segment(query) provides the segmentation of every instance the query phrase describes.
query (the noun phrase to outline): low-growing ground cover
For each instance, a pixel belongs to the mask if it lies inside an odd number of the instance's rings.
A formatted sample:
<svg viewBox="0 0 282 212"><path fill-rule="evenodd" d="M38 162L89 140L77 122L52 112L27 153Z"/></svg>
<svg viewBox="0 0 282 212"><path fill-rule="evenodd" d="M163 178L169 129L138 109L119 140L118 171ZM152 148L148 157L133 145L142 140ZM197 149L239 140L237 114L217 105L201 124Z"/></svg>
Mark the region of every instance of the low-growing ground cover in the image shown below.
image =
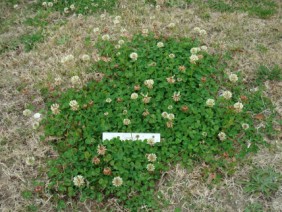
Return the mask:
<svg viewBox="0 0 282 212"><path fill-rule="evenodd" d="M96 54L91 58L87 55L82 56L82 60L94 63L87 71L94 76L94 80L86 81L78 76L71 77L70 81L72 88L62 91L58 78L51 91L45 92L45 98L49 109L47 118L41 122L45 129L46 140L50 136L57 138L52 143L59 156L55 159L50 160L48 175L50 179L49 187L55 195L66 194L70 197L79 197L82 202L88 198L100 201L113 195L129 209L136 210L142 207L158 210L160 206L155 196L155 186L163 171L167 171L171 164L180 163L187 167L192 165L196 161L203 161L212 168L208 170L216 173L220 166L222 169L240 159L247 153L256 151L263 140L262 133L273 133L271 124L272 116L266 117L266 129L257 133L257 122L253 117L258 116L264 105L257 103L257 99L262 97L260 91L248 92L236 73L226 72L224 62L228 59L228 55L208 54L209 48L196 39L183 38L175 39L143 31L143 33L128 39L124 37L119 40L114 40L107 34L102 35L96 46L97 50ZM160 143L156 143L152 140L140 141L121 141L117 139L101 142L101 136L103 132L159 132L162 139ZM195 35L205 36L205 31L195 27ZM73 56L68 56L61 61L65 64L73 60ZM219 172L216 178L221 178Z"/></svg>

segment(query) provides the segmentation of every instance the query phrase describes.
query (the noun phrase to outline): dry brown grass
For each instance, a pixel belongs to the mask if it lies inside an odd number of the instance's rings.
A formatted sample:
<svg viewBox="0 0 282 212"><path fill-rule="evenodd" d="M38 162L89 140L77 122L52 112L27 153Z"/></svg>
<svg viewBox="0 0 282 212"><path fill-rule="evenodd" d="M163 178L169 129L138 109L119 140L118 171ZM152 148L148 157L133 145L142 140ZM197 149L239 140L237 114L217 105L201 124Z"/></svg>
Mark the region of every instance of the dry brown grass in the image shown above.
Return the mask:
<svg viewBox="0 0 282 212"><path fill-rule="evenodd" d="M45 184L47 179L44 173L39 171L42 166L44 171L45 160L52 154L51 148L47 145L40 143L40 132L31 130L29 118L23 117L22 112L29 104L35 106L35 112L44 108L44 103L40 95L39 88L43 85L54 82L54 77L61 76L66 82L74 74L85 75L84 69L90 65L83 63L78 59L81 54L93 54L95 50L91 47L84 44L84 38L90 35L93 44L98 37L92 31L93 27L98 27L117 39L121 35L120 28L126 28L128 36L147 28L166 35L176 36L192 36L191 30L196 26L206 29L208 34L204 41L213 51L222 52L230 49L233 53L233 59L229 65L230 69L236 71L241 70L248 81L254 78L254 72L261 63L268 66L282 62L281 17L281 2L279 13L267 20L263 20L240 13L229 13L223 14L206 10L210 15L209 20L201 18L201 10L195 6L187 9L173 8L162 8L160 12L137 1L121 0L118 8L113 16L122 15L122 24L115 27L109 14L104 21L97 15L80 19L76 17L69 17L67 23L60 27L54 23L50 24L47 29L48 38L42 43L38 44L37 48L29 53L12 51L0 55L0 84L1 88L0 99L0 140L1 144L0 165L0 211L25 211L25 207L30 204L38 205L39 211L53 211L50 199L51 195L47 193L42 194L31 200L22 199L21 191L32 189L32 179L39 176ZM282 174L281 135L276 139L277 145L275 150L262 149L257 155L252 158L252 163L240 167L234 176L225 178L222 183L211 189L208 187L208 183L203 180L200 174L201 166L197 166L192 172L188 172L178 166L171 170L159 183L159 189L171 204L165 211L173 211L177 206L184 211L242 211L247 204L254 202L261 202L265 208L271 211L282 211L281 206L282 194L281 189L269 200L247 195L243 192L242 187L237 183L239 179L245 179L253 163L263 167L271 165ZM281 82L275 84L268 83L268 93L281 114ZM69 212L77 208L82 211L97 211L101 210L94 202L89 202L76 206L70 200L69 205ZM18 36L18 31L25 31L24 26L15 25L6 29L5 33L0 35L1 39ZM59 62L63 56L72 53L76 58L74 62L64 66ZM113 199L103 206L106 211L113 207L116 211L124 211ZM35 156L36 162L34 166L26 165L25 158L31 155ZM65 36L70 39L63 45L57 45L57 40ZM166 27L171 22L177 23L176 28L169 31ZM266 47L267 51L259 51L258 44ZM6 11L8 18L11 11ZM14 31L15 27L19 30Z"/></svg>

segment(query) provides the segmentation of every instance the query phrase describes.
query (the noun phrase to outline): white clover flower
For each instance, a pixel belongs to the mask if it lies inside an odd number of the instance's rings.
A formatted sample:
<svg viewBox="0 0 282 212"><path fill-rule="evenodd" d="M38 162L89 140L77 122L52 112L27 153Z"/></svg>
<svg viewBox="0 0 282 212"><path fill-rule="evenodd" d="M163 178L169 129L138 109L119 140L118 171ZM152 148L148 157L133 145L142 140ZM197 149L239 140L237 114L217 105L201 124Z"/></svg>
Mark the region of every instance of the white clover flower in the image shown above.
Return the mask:
<svg viewBox="0 0 282 212"><path fill-rule="evenodd" d="M147 139L147 145L148 143L151 147L152 146L156 143L155 142L154 138L149 138L151 139Z"/></svg>
<svg viewBox="0 0 282 212"><path fill-rule="evenodd" d="M119 40L118 43L119 45L123 45L125 43L124 40Z"/></svg>
<svg viewBox="0 0 282 212"><path fill-rule="evenodd" d="M71 83L75 86L76 85L80 85L81 84L81 80L80 80L79 76L75 76L71 77Z"/></svg>
<svg viewBox="0 0 282 212"><path fill-rule="evenodd" d="M43 2L42 5L44 7L48 6L47 5L47 2Z"/></svg>
<svg viewBox="0 0 282 212"><path fill-rule="evenodd" d="M105 112L104 115L107 116L110 114L107 112Z"/></svg>
<svg viewBox="0 0 282 212"><path fill-rule="evenodd" d="M234 108L237 113L238 111L238 113L242 111L243 107L244 107L242 103L238 102L234 104Z"/></svg>
<svg viewBox="0 0 282 212"><path fill-rule="evenodd" d="M101 30L97 27L93 29L93 32L96 33L100 31Z"/></svg>
<svg viewBox="0 0 282 212"><path fill-rule="evenodd" d="M42 115L40 113L36 113L33 115L34 119L40 120Z"/></svg>
<svg viewBox="0 0 282 212"><path fill-rule="evenodd" d="M229 91L224 91L222 95L224 98L228 100L232 98L232 93Z"/></svg>
<svg viewBox="0 0 282 212"><path fill-rule="evenodd" d="M181 97L180 92L174 92L174 95L173 93L172 99L176 102L180 101Z"/></svg>
<svg viewBox="0 0 282 212"><path fill-rule="evenodd" d="M209 99L206 101L206 105L209 107L213 107L215 104L215 100L213 99Z"/></svg>
<svg viewBox="0 0 282 212"><path fill-rule="evenodd" d="M242 126L243 129L246 130L249 128L249 124L245 123L243 123Z"/></svg>
<svg viewBox="0 0 282 212"><path fill-rule="evenodd" d="M69 102L69 106L71 107L71 110L76 111L79 109L79 105L77 101L76 100L72 100Z"/></svg>
<svg viewBox="0 0 282 212"><path fill-rule="evenodd" d="M26 116L30 116L32 112L31 110L27 109L26 108L23 112L23 115Z"/></svg>
<svg viewBox="0 0 282 212"><path fill-rule="evenodd" d="M133 100L138 98L138 94L136 93L132 93L131 95L131 99L133 99Z"/></svg>
<svg viewBox="0 0 282 212"><path fill-rule="evenodd" d="M48 7L53 7L53 2L48 2Z"/></svg>
<svg viewBox="0 0 282 212"><path fill-rule="evenodd" d="M110 36L107 34L106 34L102 36L102 40L106 41L104 40L110 40Z"/></svg>
<svg viewBox="0 0 282 212"><path fill-rule="evenodd" d="M170 28L170 29L175 27L175 23L171 23L166 27Z"/></svg>
<svg viewBox="0 0 282 212"><path fill-rule="evenodd" d="M208 47L207 49L207 46L204 45L199 48L203 51L207 51Z"/></svg>
<svg viewBox="0 0 282 212"><path fill-rule="evenodd" d="M58 78L55 78L55 85L57 86L61 85L63 81L62 80L60 77L56 77Z"/></svg>
<svg viewBox="0 0 282 212"><path fill-rule="evenodd" d="M85 181L83 176L79 175L77 175L77 176L73 178L73 182L75 186L80 187L84 185Z"/></svg>
<svg viewBox="0 0 282 212"><path fill-rule="evenodd" d="M194 47L190 49L190 53L193 54L197 54L199 52L199 48L198 47Z"/></svg>
<svg viewBox="0 0 282 212"><path fill-rule="evenodd" d="M124 119L123 122L123 124L128 126L128 125L132 124L131 123L130 119Z"/></svg>
<svg viewBox="0 0 282 212"><path fill-rule="evenodd" d="M57 103L51 105L51 110L54 115L56 115L60 113L59 104L55 104Z"/></svg>
<svg viewBox="0 0 282 212"><path fill-rule="evenodd" d="M159 11L160 11L161 7L160 5L156 5L156 10Z"/></svg>
<svg viewBox="0 0 282 212"><path fill-rule="evenodd" d="M168 107L169 110L173 109L173 107L174 106L170 105Z"/></svg>
<svg viewBox="0 0 282 212"><path fill-rule="evenodd" d="M73 10L75 10L75 5L73 3L71 6L70 4L70 9Z"/></svg>
<svg viewBox="0 0 282 212"><path fill-rule="evenodd" d="M162 114L161 114L163 118L168 118L168 113L166 112L162 112Z"/></svg>
<svg viewBox="0 0 282 212"><path fill-rule="evenodd" d="M141 94L143 97L142 101L146 104L148 104L150 102L151 98L151 97L148 96L148 93L145 95L141 93Z"/></svg>
<svg viewBox="0 0 282 212"><path fill-rule="evenodd" d="M195 62L199 60L199 57L196 55L192 54L190 57L190 62L194 64L197 63Z"/></svg>
<svg viewBox="0 0 282 212"><path fill-rule="evenodd" d="M148 171L153 172L155 170L155 166L154 165L150 163L150 165L149 163L146 167Z"/></svg>
<svg viewBox="0 0 282 212"><path fill-rule="evenodd" d="M173 59L174 57L175 59L175 55L173 54L169 54L169 58Z"/></svg>
<svg viewBox="0 0 282 212"><path fill-rule="evenodd" d="M199 33L200 33L201 36L203 36L207 34L206 30L201 29Z"/></svg>
<svg viewBox="0 0 282 212"><path fill-rule="evenodd" d="M167 78L166 77L167 82L171 84L175 83L175 78L174 80L175 75L172 76Z"/></svg>
<svg viewBox="0 0 282 212"><path fill-rule="evenodd" d="M219 139L222 141L224 141L226 138L226 134L224 132L220 132L218 135Z"/></svg>
<svg viewBox="0 0 282 212"><path fill-rule="evenodd" d="M30 166L34 165L35 161L35 158L32 156L28 157L27 157L25 161L28 166Z"/></svg>
<svg viewBox="0 0 282 212"><path fill-rule="evenodd" d="M112 99L111 98L107 98L105 101L108 103L111 103L112 101Z"/></svg>
<svg viewBox="0 0 282 212"><path fill-rule="evenodd" d="M150 154L148 154L147 157L148 161L151 162L155 162L157 158L156 154L152 153Z"/></svg>
<svg viewBox="0 0 282 212"><path fill-rule="evenodd" d="M167 115L169 116L167 117L169 120L173 120L175 117L175 115L171 113Z"/></svg>
<svg viewBox="0 0 282 212"><path fill-rule="evenodd" d="M67 55L61 59L61 63L63 63L63 64L70 61L74 60L74 56L71 54L69 55Z"/></svg>
<svg viewBox="0 0 282 212"><path fill-rule="evenodd" d="M154 88L153 87L154 81L153 79L149 79L144 81L144 85L150 89Z"/></svg>
<svg viewBox="0 0 282 212"><path fill-rule="evenodd" d="M200 33L201 29L199 27L195 27L193 30L194 32L199 33Z"/></svg>
<svg viewBox="0 0 282 212"><path fill-rule="evenodd" d="M40 125L38 121L37 121L36 121L32 123L32 127L35 131Z"/></svg>
<svg viewBox="0 0 282 212"><path fill-rule="evenodd" d="M118 176L119 177L115 177L112 181L112 184L116 187L118 187L122 185L123 183L123 182L122 178Z"/></svg>
<svg viewBox="0 0 282 212"><path fill-rule="evenodd" d="M134 61L136 61L138 57L138 54L134 52L130 54L129 57Z"/></svg>
<svg viewBox="0 0 282 212"><path fill-rule="evenodd" d="M157 45L158 48L160 48L164 47L164 43L162 42L158 42Z"/></svg>
<svg viewBox="0 0 282 212"><path fill-rule="evenodd" d="M67 13L65 14L69 13L69 9L67 7L65 8L64 9L64 13Z"/></svg>
<svg viewBox="0 0 282 212"><path fill-rule="evenodd" d="M18 4L16 4L12 6L14 7L12 8L17 9L19 7Z"/></svg>
<svg viewBox="0 0 282 212"><path fill-rule="evenodd" d="M115 49L120 49L122 47L119 45L115 45Z"/></svg>
<svg viewBox="0 0 282 212"><path fill-rule="evenodd" d="M89 61L91 59L89 55L85 54L84 54L80 56L81 60L84 61Z"/></svg>
<svg viewBox="0 0 282 212"><path fill-rule="evenodd" d="M230 74L229 76L229 80L234 83L238 81L238 76L235 74Z"/></svg>

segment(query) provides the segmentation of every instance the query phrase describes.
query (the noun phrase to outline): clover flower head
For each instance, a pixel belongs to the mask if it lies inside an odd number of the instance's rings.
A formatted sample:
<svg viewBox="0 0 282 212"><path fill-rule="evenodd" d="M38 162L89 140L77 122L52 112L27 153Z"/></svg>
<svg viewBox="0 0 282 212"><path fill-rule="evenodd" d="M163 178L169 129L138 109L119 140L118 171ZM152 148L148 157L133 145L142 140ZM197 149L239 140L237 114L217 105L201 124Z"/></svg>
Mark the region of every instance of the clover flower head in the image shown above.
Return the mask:
<svg viewBox="0 0 282 212"><path fill-rule="evenodd" d="M132 53L128 56L134 61L136 61L138 58L138 54L135 52Z"/></svg>
<svg viewBox="0 0 282 212"><path fill-rule="evenodd" d="M232 74L229 75L229 80L233 83L237 82L238 80L238 76L237 75L232 73Z"/></svg>
<svg viewBox="0 0 282 212"><path fill-rule="evenodd" d="M242 111L243 107L244 107L242 103L238 102L234 104L234 108L237 113L238 111L238 113Z"/></svg>
<svg viewBox="0 0 282 212"><path fill-rule="evenodd" d="M175 75L167 78L166 77L167 82L171 84L175 83L175 78L174 80Z"/></svg>
<svg viewBox="0 0 282 212"><path fill-rule="evenodd" d="M131 99L135 100L136 99L138 98L138 94L136 93L132 93L131 95Z"/></svg>
<svg viewBox="0 0 282 212"><path fill-rule="evenodd" d="M71 107L71 110L76 111L79 109L79 105L77 101L76 100L72 100L69 102L69 106Z"/></svg>
<svg viewBox="0 0 282 212"><path fill-rule="evenodd" d="M226 138L226 134L224 132L220 132L218 135L218 138L222 141L224 141Z"/></svg>
<svg viewBox="0 0 282 212"><path fill-rule="evenodd" d="M59 104L55 104L57 103L51 105L51 110L54 115L56 115L60 113Z"/></svg>
<svg viewBox="0 0 282 212"><path fill-rule="evenodd" d="M30 116L32 112L31 110L27 109L26 108L23 112L23 115L26 116Z"/></svg>
<svg viewBox="0 0 282 212"><path fill-rule="evenodd" d="M81 80L80 80L79 76L74 76L72 77L71 78L71 82L74 86L79 85L81 84Z"/></svg>
<svg viewBox="0 0 282 212"><path fill-rule="evenodd" d="M114 177L112 181L112 184L116 187L118 187L122 185L123 183L123 181L121 177L117 176L118 177Z"/></svg>
<svg viewBox="0 0 282 212"><path fill-rule="evenodd" d="M102 40L107 41L105 40L110 40L110 36L107 34L106 34L102 36Z"/></svg>
<svg viewBox="0 0 282 212"><path fill-rule="evenodd" d="M145 80L144 83L145 86L151 89L153 88L154 80L152 79L147 79L149 80Z"/></svg>
<svg viewBox="0 0 282 212"><path fill-rule="evenodd" d="M155 162L157 158L156 154L152 153L150 154L148 154L147 157L148 161L151 162Z"/></svg>
<svg viewBox="0 0 282 212"><path fill-rule="evenodd" d="M228 100L232 98L232 93L229 91L224 91L222 95L224 98Z"/></svg>
<svg viewBox="0 0 282 212"><path fill-rule="evenodd" d="M249 129L249 124L245 123L243 123L242 126L243 129L245 130Z"/></svg>
<svg viewBox="0 0 282 212"><path fill-rule="evenodd" d="M98 145L97 147L97 151L98 155L105 155L105 154L107 150L107 148L103 145Z"/></svg>
<svg viewBox="0 0 282 212"><path fill-rule="evenodd" d="M213 99L209 99L206 101L206 105L209 107L213 107L215 104L215 100Z"/></svg>
<svg viewBox="0 0 282 212"><path fill-rule="evenodd" d="M174 92L173 97L172 95L172 99L176 102L180 101L181 97L179 90L178 92Z"/></svg>
<svg viewBox="0 0 282 212"><path fill-rule="evenodd" d="M163 48L164 47L164 43L162 42L158 42L157 45L158 48Z"/></svg>
<svg viewBox="0 0 282 212"><path fill-rule="evenodd" d="M146 167L149 172L153 172L155 169L155 168L154 164L150 163L146 166Z"/></svg>
<svg viewBox="0 0 282 212"><path fill-rule="evenodd" d="M131 123L130 119L124 119L123 122L123 124L127 126L131 124Z"/></svg>
<svg viewBox="0 0 282 212"><path fill-rule="evenodd" d="M85 181L83 176L79 175L77 175L77 176L73 178L73 182L75 186L80 187L84 185Z"/></svg>

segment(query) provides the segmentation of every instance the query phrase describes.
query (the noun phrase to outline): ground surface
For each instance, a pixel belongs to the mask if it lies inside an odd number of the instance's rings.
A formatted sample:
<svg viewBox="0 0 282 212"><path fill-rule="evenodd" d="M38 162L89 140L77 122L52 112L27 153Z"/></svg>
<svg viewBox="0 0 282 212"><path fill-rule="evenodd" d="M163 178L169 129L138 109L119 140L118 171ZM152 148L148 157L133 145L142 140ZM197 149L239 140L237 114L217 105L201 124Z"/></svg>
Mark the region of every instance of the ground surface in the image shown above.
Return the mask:
<svg viewBox="0 0 282 212"><path fill-rule="evenodd" d="M206 30L208 34L205 40L206 44L214 51L231 51L233 56L228 67L233 70L241 70L246 81L252 88L256 87L255 81L258 68L261 64L270 68L276 65L282 66L282 23L281 2L277 0L277 13L265 20L242 12L224 13L219 12L193 4L186 8L182 6L161 7L160 11L140 1L134 1L120 0L111 17L107 14L105 19L100 18L100 13L87 17L66 17L54 12L44 19L48 23L44 26L29 25L25 23L26 18L35 16L37 11L31 8L32 1L18 1L18 8L14 8L12 4L1 1L0 6L1 19L0 38L0 101L0 211L26 211L29 205L35 205L39 211L53 211L49 194L38 195L33 198L25 198L21 193L32 187L32 179L40 175L47 181L46 176L39 169L44 169L45 159L53 153L48 145L40 143L40 133L32 129L28 119L22 115L22 111L30 105L34 106L33 111L39 111L45 107L39 91L42 86L53 82L55 77L61 77L67 79L75 73L82 72L89 65L78 60L64 67L60 62L61 58L68 54L73 54L77 59L82 53L91 55L95 52L85 41L89 36L91 44L97 39L97 35L92 31L96 26L116 37L125 34L129 36L146 28L171 36L191 36L193 27L198 26ZM165 211L243 211L248 207L252 211L259 211L259 207L266 211L282 211L282 186L276 192L267 198L262 194L251 195L244 192L241 182L247 179L251 170L255 167L265 168L270 167L282 174L282 143L281 126L278 122L276 128L281 134L268 139L269 143L274 144L269 148L262 148L260 152L247 158L245 162L238 167L234 175L228 176L215 186L210 186L209 180L203 180L200 173L206 164L200 164L191 171L184 170L180 166L174 167L169 172L164 174L158 186L158 190L163 193L170 205ZM276 107L278 114L282 115L282 82L278 80L265 81L266 93L271 99ZM68 205L70 211L95 211L112 209L118 211L124 210L112 200L102 207L90 201L77 206L70 200ZM26 39L22 39L23 35L39 32L45 37L29 51L25 51ZM32 155L36 157L35 166L28 166L25 161L26 157ZM113 22L113 17L118 15L122 17L122 22L116 26ZM176 23L176 28L168 30L167 26L171 22Z"/></svg>

